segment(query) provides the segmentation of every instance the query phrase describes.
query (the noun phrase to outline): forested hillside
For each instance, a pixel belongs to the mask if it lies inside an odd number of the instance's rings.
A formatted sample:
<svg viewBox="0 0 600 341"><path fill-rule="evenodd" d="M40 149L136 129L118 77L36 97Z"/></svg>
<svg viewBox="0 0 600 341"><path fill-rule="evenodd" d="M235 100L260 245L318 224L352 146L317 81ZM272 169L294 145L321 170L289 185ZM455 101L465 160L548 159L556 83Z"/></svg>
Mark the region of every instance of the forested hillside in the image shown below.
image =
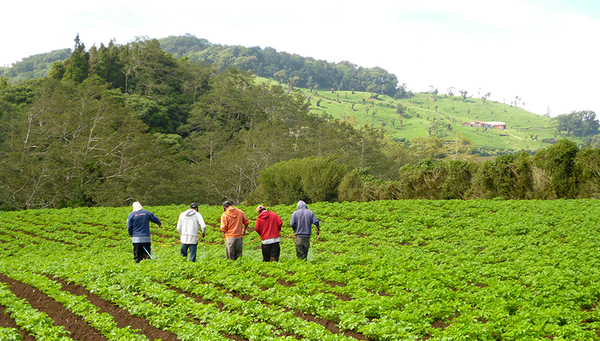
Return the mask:
<svg viewBox="0 0 600 341"><path fill-rule="evenodd" d="M205 39L200 39L190 35L184 36L173 36L165 38L159 40L163 49L177 58L186 57L192 61L213 64L221 71L229 67L235 67L242 70L251 71L258 76L274 79L289 85L312 89L364 91L398 97L406 96L406 88L404 84L398 87L398 81L396 76L379 67L365 68L349 62L331 63L326 61L284 52L278 52L272 47L265 48L221 45L211 43Z"/></svg>
<svg viewBox="0 0 600 341"><path fill-rule="evenodd" d="M559 142L535 153L516 153L481 162L473 152L477 146L461 132L447 129L451 113L441 114L447 100L430 93L426 99L410 93L398 104L398 92L385 103L383 94L345 90L346 96L369 96L355 108L369 111L371 122L360 122L346 114L338 115L325 105L327 101L341 103L350 111L354 104L337 97L345 91L337 89L320 90L315 87L299 90L289 77L273 81L257 80L254 72L232 67L222 69L220 63L193 62L191 56L177 58L155 39L140 38L125 45L108 44L87 48L77 37L71 54L65 60L54 62L46 77L13 83L4 78L0 82L0 209L7 210L53 207L102 206L124 206L137 199L149 205L167 205L194 202L216 205L226 199L241 203L289 203L302 199L308 201L361 201L404 198L459 199L500 197L515 199L594 198L599 196L600 152L568 140L560 140L561 135L575 137L597 133L594 113L571 113L556 130ZM428 130L424 134L400 138L389 132L389 125L396 129L396 123L400 132L413 123ZM395 121L378 121L389 109ZM469 111L456 101L456 111ZM206 49L199 47L197 53L210 50L210 43ZM380 100L384 106L369 105Z"/></svg>
<svg viewBox="0 0 600 341"><path fill-rule="evenodd" d="M120 46L114 44L88 49L78 40L70 57L63 62L55 62L48 77L14 84L4 83L0 90L0 204L6 209L100 205L123 205L135 199L157 204L192 201L217 203L227 198L240 202L255 189L260 171L279 161L310 156L336 155L342 163L354 167L357 159L364 166L371 164L370 160L382 160L384 138L377 130L359 129L340 121L309 115L305 98L298 94L285 92L280 86L254 83L251 73L233 69L218 72L212 65L191 62L187 59L176 59L162 50L157 40L142 39ZM381 165L377 172L383 174L390 169Z"/></svg>
<svg viewBox="0 0 600 341"><path fill-rule="evenodd" d="M4 77L13 82L18 82L24 80L45 77L55 61L61 61L69 57L72 51L69 47L65 49L57 50L47 53L39 54L27 57L7 68L0 67L0 77Z"/></svg>

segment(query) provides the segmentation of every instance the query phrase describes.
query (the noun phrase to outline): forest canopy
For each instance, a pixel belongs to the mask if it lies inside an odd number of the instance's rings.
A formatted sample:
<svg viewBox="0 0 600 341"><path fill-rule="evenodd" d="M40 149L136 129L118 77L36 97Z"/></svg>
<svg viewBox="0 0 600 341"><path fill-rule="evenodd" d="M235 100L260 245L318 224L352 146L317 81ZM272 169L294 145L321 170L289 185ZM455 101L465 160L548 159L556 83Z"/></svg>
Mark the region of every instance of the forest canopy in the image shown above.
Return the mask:
<svg viewBox="0 0 600 341"><path fill-rule="evenodd" d="M496 198L519 199L594 198L600 196L600 156L598 151L564 139L533 156L527 153L501 156L493 160L480 161L472 153L474 147L465 137L447 140L435 134L406 141L391 139L382 127L362 126L324 114L316 115L309 110L310 93L294 91L289 82L298 85L303 79L309 87L328 86L385 93L393 89L399 95L396 77L378 68L366 69L345 62L333 64L260 48L246 49L215 45L192 36L162 41L141 37L122 46L111 42L87 49L77 35L74 47L66 58L54 61L46 77L12 82L0 76L0 210L89 206L125 206L138 199L148 206L188 203L218 204L225 200L273 205L303 199L307 201L362 201L405 198L446 199ZM566 129L572 135L596 133L598 128L594 112L579 112L565 117L558 129ZM258 73L275 78L274 82L256 82Z"/></svg>

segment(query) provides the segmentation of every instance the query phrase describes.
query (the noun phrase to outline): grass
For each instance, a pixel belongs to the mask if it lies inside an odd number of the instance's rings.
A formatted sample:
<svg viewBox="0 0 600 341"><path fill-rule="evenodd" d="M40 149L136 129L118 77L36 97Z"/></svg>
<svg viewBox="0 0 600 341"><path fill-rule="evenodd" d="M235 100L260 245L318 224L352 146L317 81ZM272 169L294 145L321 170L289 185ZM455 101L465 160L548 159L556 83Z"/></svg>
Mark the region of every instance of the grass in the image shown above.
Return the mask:
<svg viewBox="0 0 600 341"><path fill-rule="evenodd" d="M518 107L497 102L473 98L464 99L460 96L434 95L427 93L415 93L412 97L398 100L382 95L374 96L367 92L319 90L311 92L307 89L295 87L295 90L303 93L310 101L311 112L318 114L326 114L352 123L357 126L367 125L385 130L388 135L400 141L409 141L415 138L429 136L433 120L439 123L438 134L448 139L455 139L460 135L464 136L480 149L490 151L514 151L525 150L533 152L548 147L553 141L567 137L563 135L555 135L552 118L535 114ZM463 123L475 121L500 121L506 124L507 130L463 127ZM401 116L395 112L398 103L404 104L406 110ZM257 81L262 82L274 81L257 77ZM576 142L581 143L582 141L568 137Z"/></svg>

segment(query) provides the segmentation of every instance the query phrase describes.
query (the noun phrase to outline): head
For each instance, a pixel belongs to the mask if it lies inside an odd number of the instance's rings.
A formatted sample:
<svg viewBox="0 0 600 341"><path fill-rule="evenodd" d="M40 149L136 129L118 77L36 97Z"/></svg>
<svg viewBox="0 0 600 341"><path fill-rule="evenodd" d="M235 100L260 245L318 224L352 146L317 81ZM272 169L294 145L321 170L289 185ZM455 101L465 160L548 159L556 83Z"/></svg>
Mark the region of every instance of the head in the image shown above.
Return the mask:
<svg viewBox="0 0 600 341"><path fill-rule="evenodd" d="M134 211L138 211L142 210L143 206L142 208L142 205L137 201L132 204L133 210Z"/></svg>
<svg viewBox="0 0 600 341"><path fill-rule="evenodd" d="M226 210L228 209L228 208L233 206L233 205L230 201L226 201L222 204L225 211Z"/></svg>
<svg viewBox="0 0 600 341"><path fill-rule="evenodd" d="M258 205L260 206L257 206L256 210L258 214L259 214L264 211L266 211L266 208L262 205Z"/></svg>
<svg viewBox="0 0 600 341"><path fill-rule="evenodd" d="M301 201L298 201L297 205L297 209L307 209L307 205L304 201L300 200Z"/></svg>
<svg viewBox="0 0 600 341"><path fill-rule="evenodd" d="M198 211L198 205L196 203L192 203L190 206L190 209L194 209L194 210Z"/></svg>

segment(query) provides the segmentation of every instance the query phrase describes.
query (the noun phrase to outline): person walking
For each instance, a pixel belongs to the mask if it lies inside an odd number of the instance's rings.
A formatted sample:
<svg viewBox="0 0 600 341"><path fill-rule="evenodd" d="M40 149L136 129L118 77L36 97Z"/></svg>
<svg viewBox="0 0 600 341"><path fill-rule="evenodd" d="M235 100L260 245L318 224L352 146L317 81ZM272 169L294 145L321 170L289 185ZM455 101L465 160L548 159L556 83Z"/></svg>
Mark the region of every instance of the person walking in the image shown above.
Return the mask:
<svg viewBox="0 0 600 341"><path fill-rule="evenodd" d="M280 233L283 223L280 217L275 213L267 210L263 205L259 205L256 209L258 215L255 226L255 230L261 238L262 244L262 253L264 262L274 261L278 261L280 256L280 243L281 237Z"/></svg>
<svg viewBox="0 0 600 341"><path fill-rule="evenodd" d="M198 211L198 206L196 203L192 203L189 209L183 212L179 215L177 226L177 230L180 235L181 247L180 249L181 255L186 260L189 252L190 262L196 262L197 247L199 239L198 236L199 230L201 227L202 234L202 238L204 238L206 234L206 225L201 214Z"/></svg>
<svg viewBox="0 0 600 341"><path fill-rule="evenodd" d="M242 256L243 236L245 234L249 224L249 221L244 213L244 212L233 206L233 205L229 200L223 203L224 212L221 217L220 229L224 232L226 252L227 259L236 260Z"/></svg>
<svg viewBox="0 0 600 341"><path fill-rule="evenodd" d="M161 221L152 213L143 209L142 205L137 201L132 204L133 210L128 216L127 223L127 231L132 239L134 259L137 263L146 258L151 258L150 254L151 250L151 239L149 223L152 222L162 227Z"/></svg>
<svg viewBox="0 0 600 341"><path fill-rule="evenodd" d="M319 221L313 212L307 208L307 204L302 200L297 203L297 210L292 215L290 224L295 234L295 241L297 258L307 260L308 251L310 246L310 237L312 233L311 226L314 225L318 228L316 234L320 235L320 228Z"/></svg>

